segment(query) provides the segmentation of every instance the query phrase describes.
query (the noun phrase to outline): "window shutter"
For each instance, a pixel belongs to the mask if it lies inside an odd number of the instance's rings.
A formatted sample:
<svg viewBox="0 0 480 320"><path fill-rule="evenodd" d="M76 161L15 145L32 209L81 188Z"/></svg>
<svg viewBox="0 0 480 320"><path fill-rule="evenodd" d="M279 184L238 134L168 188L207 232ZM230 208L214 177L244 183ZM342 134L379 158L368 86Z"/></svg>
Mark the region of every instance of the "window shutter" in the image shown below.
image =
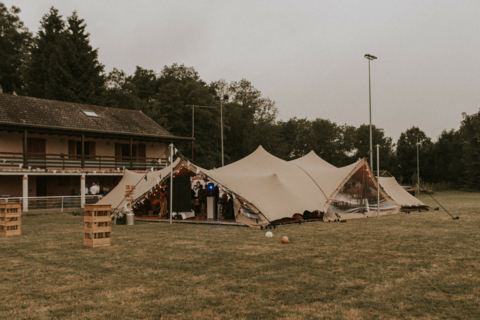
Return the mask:
<svg viewBox="0 0 480 320"><path fill-rule="evenodd" d="M68 149L69 159L75 159L76 151L76 141L72 140L69 140L68 145Z"/></svg>
<svg viewBox="0 0 480 320"><path fill-rule="evenodd" d="M138 160L141 161L145 161L146 155L146 148L145 144L138 144Z"/></svg>
<svg viewBox="0 0 480 320"><path fill-rule="evenodd" d="M122 144L118 143L115 143L115 153L116 161L121 161L122 157Z"/></svg>
<svg viewBox="0 0 480 320"><path fill-rule="evenodd" d="M90 141L89 144L89 155L90 160L94 160L96 159L95 155L96 157L96 143L94 141Z"/></svg>

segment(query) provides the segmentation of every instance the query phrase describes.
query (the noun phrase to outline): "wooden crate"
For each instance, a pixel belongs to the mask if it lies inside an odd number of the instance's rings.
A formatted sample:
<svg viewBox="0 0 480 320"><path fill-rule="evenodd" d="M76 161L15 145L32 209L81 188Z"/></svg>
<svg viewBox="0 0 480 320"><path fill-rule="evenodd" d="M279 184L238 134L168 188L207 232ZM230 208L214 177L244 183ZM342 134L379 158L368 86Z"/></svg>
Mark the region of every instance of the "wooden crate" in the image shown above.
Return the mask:
<svg viewBox="0 0 480 320"><path fill-rule="evenodd" d="M12 236L21 235L21 203L0 203L0 236Z"/></svg>
<svg viewBox="0 0 480 320"><path fill-rule="evenodd" d="M109 246L111 245L111 241L110 237L111 233L111 204L85 204L84 227L84 245L91 247L98 247Z"/></svg>

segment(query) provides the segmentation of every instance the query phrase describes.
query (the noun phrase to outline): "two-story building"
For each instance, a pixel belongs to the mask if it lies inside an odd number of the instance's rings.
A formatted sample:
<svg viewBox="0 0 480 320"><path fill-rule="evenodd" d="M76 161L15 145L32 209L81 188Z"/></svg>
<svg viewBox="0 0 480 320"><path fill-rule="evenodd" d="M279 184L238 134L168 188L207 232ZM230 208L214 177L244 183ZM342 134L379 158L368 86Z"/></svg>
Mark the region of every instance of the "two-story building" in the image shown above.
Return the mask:
<svg viewBox="0 0 480 320"><path fill-rule="evenodd" d="M159 158L167 159L165 152L169 143L190 143L193 139L174 136L140 111L56 101L0 93L0 196L21 197L35 197L73 195L81 195L84 191L83 184L88 187L94 183L106 191L111 190L121 178L124 169L143 171L152 167L159 169L165 165L165 161L158 163Z"/></svg>

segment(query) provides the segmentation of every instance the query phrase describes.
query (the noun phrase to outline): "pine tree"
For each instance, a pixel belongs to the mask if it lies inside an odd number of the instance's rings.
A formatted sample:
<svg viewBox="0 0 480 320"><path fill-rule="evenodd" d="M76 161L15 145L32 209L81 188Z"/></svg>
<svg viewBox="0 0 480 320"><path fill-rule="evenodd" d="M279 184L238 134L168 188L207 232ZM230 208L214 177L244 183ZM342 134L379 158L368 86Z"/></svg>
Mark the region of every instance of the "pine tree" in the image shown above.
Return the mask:
<svg viewBox="0 0 480 320"><path fill-rule="evenodd" d="M31 59L26 74L26 84L27 94L34 97L65 101L72 101L74 97L73 93L65 87L65 83L72 83L72 78L68 71L67 64L65 60L65 49L67 45L67 40L65 36L65 24L58 12L58 10L52 7L49 13L43 16L40 29L35 40L35 44L31 52Z"/></svg>
<svg viewBox="0 0 480 320"><path fill-rule="evenodd" d="M66 31L66 36L68 44L65 54L68 69L73 81L66 84L74 94L76 102L94 104L98 104L105 84L104 67L98 60L98 50L91 47L89 38L90 34L85 31L86 27L84 20L79 18L75 10L72 15L67 18L68 27Z"/></svg>
<svg viewBox="0 0 480 320"><path fill-rule="evenodd" d="M24 85L22 74L28 54L28 50L31 42L31 35L18 16L21 10L13 5L9 11L4 4L0 2L0 83L5 93L21 92Z"/></svg>
<svg viewBox="0 0 480 320"><path fill-rule="evenodd" d="M105 81L103 73L104 67L99 63L97 50L93 50L89 43L89 34L85 32L86 25L83 19L79 19L75 11L67 20L67 26L56 8L52 7L49 13L42 18L40 30L35 40L35 44L31 52L31 60L26 72L27 94L36 97L63 101L93 104L99 103Z"/></svg>

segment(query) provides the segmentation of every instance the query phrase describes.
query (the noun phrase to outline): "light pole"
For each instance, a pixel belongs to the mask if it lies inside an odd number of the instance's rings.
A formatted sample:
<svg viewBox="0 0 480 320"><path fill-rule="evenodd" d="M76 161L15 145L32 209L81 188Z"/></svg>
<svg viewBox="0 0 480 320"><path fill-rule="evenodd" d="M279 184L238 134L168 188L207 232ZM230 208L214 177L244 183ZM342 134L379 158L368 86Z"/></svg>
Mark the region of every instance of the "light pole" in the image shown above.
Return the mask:
<svg viewBox="0 0 480 320"><path fill-rule="evenodd" d="M186 105L186 107L192 107L192 138L194 138L194 111L196 107L199 108L216 108L214 107L209 106L191 105ZM194 161L194 140L192 140L192 146L191 157L193 163Z"/></svg>
<svg viewBox="0 0 480 320"><path fill-rule="evenodd" d="M223 95L223 99L220 99L221 105L221 144L222 162L222 168L224 165L224 146L223 123L223 105L224 101L229 99L229 96L227 95Z"/></svg>
<svg viewBox="0 0 480 320"><path fill-rule="evenodd" d="M379 217L380 201L380 180L379 182L380 175L380 161L379 150L380 146L381 145L377 144L377 217Z"/></svg>
<svg viewBox="0 0 480 320"><path fill-rule="evenodd" d="M369 54L365 54L364 58L368 59L369 79L369 111L370 131L370 165L373 170L373 155L372 150L373 152L372 133L372 125L371 106L371 86L370 67L370 61L378 58L374 56Z"/></svg>
<svg viewBox="0 0 480 320"><path fill-rule="evenodd" d="M222 168L224 165L224 150L223 133L223 98L221 101L221 144L222 162Z"/></svg>
<svg viewBox="0 0 480 320"><path fill-rule="evenodd" d="M417 193L420 194L420 185L419 168L419 148L420 142L418 140L418 134L417 137L417 144L416 142L417 150L417 184L418 188L417 189Z"/></svg>

